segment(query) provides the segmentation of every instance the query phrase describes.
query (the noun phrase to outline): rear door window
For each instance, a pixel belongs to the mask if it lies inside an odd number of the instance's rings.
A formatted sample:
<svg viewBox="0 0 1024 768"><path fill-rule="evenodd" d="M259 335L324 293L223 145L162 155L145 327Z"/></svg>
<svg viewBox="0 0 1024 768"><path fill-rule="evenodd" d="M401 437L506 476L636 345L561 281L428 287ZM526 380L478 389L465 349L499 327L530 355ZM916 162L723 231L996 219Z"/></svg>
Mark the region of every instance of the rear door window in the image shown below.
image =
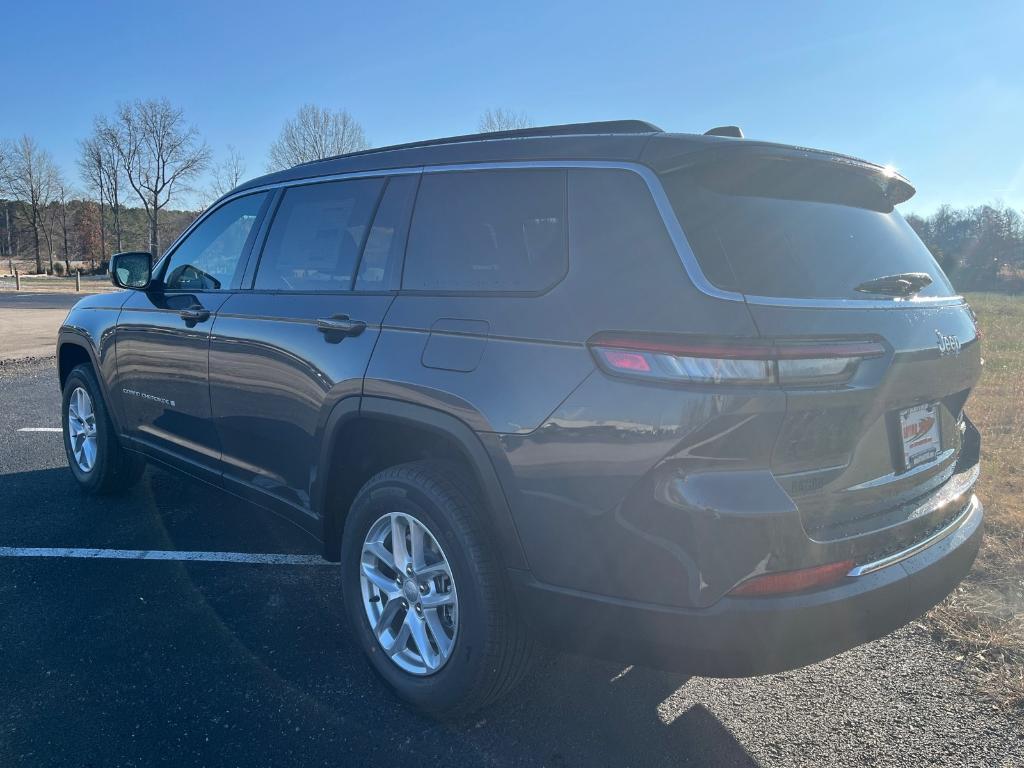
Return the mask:
<svg viewBox="0 0 1024 768"><path fill-rule="evenodd" d="M422 178L411 225L402 283L406 290L449 292L538 292L548 289L564 277L568 267L566 212L566 171L560 170L534 169L427 173Z"/></svg>
<svg viewBox="0 0 1024 768"><path fill-rule="evenodd" d="M295 186L286 190L272 222L258 267L254 288L261 290L300 291L347 291L352 289L354 271L385 182L379 178L369 178Z"/></svg>
<svg viewBox="0 0 1024 768"><path fill-rule="evenodd" d="M734 162L720 161L664 175L663 183L687 239L706 276L719 287L751 295L817 299L883 299L887 296L855 290L858 285L878 278L906 272L926 272L934 281L917 296L951 296L954 290L929 251L899 213L890 205L877 183L856 170L820 163L743 158Z"/></svg>

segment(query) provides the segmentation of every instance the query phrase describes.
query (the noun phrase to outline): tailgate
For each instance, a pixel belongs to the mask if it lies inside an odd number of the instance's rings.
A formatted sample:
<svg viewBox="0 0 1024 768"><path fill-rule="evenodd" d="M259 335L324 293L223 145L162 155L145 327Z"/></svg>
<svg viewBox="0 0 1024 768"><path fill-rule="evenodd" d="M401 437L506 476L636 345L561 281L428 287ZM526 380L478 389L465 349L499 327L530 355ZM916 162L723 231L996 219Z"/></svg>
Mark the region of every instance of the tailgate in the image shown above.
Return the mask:
<svg viewBox="0 0 1024 768"><path fill-rule="evenodd" d="M772 457L772 469L799 507L809 534L816 539L840 538L858 530L858 523L905 505L915 505L947 483L957 471L971 468L976 461L960 462L967 426L963 416L964 405L981 372L980 345L970 309L966 304L898 309L829 309L750 305L753 317L763 335L788 336L805 334L868 335L881 338L890 350L887 356L863 362L853 379L840 389L787 389L787 411Z"/></svg>
<svg viewBox="0 0 1024 768"><path fill-rule="evenodd" d="M804 150L738 142L680 159L661 170L664 187L705 277L717 287L744 298L761 338L777 345L828 340L882 344L886 353L863 358L850 376L833 378L809 376L800 387L780 381L786 393L786 411L770 465L799 507L809 536L818 540L881 539L879 531L926 526L945 513L930 503L957 484L953 477L977 463L963 448L976 434L963 417L963 407L981 372L980 347L972 314L932 256L894 206L913 194L913 188L895 172L860 161Z"/></svg>

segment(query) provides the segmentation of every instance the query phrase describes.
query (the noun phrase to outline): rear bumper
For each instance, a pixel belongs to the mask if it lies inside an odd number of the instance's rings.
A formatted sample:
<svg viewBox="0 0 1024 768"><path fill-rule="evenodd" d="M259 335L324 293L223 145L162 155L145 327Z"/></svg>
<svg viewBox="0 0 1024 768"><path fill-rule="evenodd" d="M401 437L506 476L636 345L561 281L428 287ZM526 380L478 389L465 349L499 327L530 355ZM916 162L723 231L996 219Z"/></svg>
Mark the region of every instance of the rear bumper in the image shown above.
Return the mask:
<svg viewBox="0 0 1024 768"><path fill-rule="evenodd" d="M974 495L962 514L945 530L930 537L927 544L857 568L839 585L818 591L778 597L754 598L723 598L706 609L683 609L613 598L541 584L525 571L511 572L525 617L543 639L567 650L692 674L728 677L767 674L804 666L887 634L928 610L950 593L969 571L982 540L983 507Z"/></svg>

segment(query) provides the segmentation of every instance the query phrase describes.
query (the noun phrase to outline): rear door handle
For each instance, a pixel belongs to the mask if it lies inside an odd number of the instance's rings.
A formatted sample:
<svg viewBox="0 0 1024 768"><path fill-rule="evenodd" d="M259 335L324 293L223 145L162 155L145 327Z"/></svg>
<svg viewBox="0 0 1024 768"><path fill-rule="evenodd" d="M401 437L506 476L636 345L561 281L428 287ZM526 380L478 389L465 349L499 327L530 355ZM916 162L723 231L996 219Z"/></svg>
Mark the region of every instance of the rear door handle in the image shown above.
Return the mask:
<svg viewBox="0 0 1024 768"><path fill-rule="evenodd" d="M209 310L201 307L194 307L179 311L179 315L186 323L190 327L200 322L204 322L209 319L211 314Z"/></svg>
<svg viewBox="0 0 1024 768"><path fill-rule="evenodd" d="M325 318L316 319L317 330L325 335L326 340L331 343L336 343L349 336L357 336L365 330L366 323L359 320L352 320L348 315L341 314Z"/></svg>

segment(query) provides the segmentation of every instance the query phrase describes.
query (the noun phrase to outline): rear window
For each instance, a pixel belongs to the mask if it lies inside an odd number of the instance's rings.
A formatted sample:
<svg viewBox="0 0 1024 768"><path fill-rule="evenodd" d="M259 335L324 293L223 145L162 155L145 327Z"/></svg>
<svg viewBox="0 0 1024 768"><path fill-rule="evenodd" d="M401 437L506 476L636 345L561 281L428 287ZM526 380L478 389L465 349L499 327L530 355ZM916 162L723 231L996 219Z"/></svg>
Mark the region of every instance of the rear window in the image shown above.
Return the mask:
<svg viewBox="0 0 1024 768"><path fill-rule="evenodd" d="M506 170L429 173L422 178L411 225L402 283L404 289L449 292L537 292L551 287L566 274L568 262L566 215L566 172L562 170Z"/></svg>
<svg viewBox="0 0 1024 768"><path fill-rule="evenodd" d="M917 296L950 296L955 291L922 241L887 199L876 181L853 169L829 163L743 157L735 161L719 161L667 174L661 179L686 236L707 278L719 287L752 295L793 298L883 299L883 294L855 291L855 287L872 279L904 272L926 272L934 281Z"/></svg>

